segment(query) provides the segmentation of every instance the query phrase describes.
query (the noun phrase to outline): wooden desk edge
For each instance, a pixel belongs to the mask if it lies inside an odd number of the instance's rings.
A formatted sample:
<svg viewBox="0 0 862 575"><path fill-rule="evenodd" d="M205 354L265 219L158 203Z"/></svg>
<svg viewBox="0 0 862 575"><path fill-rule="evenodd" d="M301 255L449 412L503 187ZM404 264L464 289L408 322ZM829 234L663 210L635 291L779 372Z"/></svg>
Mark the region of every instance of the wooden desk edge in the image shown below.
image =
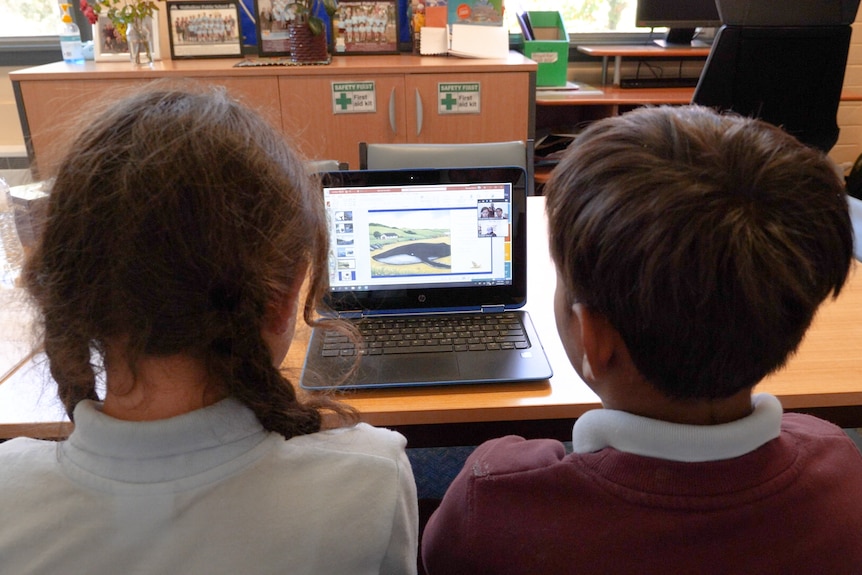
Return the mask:
<svg viewBox="0 0 862 575"><path fill-rule="evenodd" d="M622 88L611 85L594 87L579 93L579 89L562 92L552 92L554 97L547 96L543 99L541 90L536 92L536 106L567 106L606 105L634 105L667 104L684 105L690 103L695 89L690 87L670 88ZM841 103L862 102L862 91L844 88L841 92Z"/></svg>
<svg viewBox="0 0 862 575"><path fill-rule="evenodd" d="M497 71L504 67L507 71L535 71L539 68L536 62L516 52L509 52L506 58L492 59L474 59L449 56L419 56L410 54L335 56L330 64L321 66L283 66L279 65L236 67L238 63L247 58L178 60L165 59L155 63L153 68L131 68L127 62L87 62L83 65L75 65L57 62L14 70L8 74L12 82L51 80L104 80L133 79L230 77L313 76L402 73L453 73Z"/></svg>
<svg viewBox="0 0 862 575"><path fill-rule="evenodd" d="M672 58L687 57L707 57L711 48L704 46L691 46L665 47L652 44L632 44L628 45L577 45L577 51L592 56L652 57L668 57Z"/></svg>
<svg viewBox="0 0 862 575"><path fill-rule="evenodd" d="M0 436L0 441L20 437L25 437L50 440L62 440L68 437L75 425L69 421L59 422L23 423L13 424L3 424L0 428L3 432Z"/></svg>
<svg viewBox="0 0 862 575"><path fill-rule="evenodd" d="M525 437L541 437L554 438L564 441L570 439L572 426L578 417L590 409L599 408L598 404L594 406L581 405L573 406L559 406L552 418L548 409L543 409L540 418L531 419L519 411L515 419L489 419L453 418L448 422L436 421L430 422L424 417L408 423L398 422L396 415L383 414L361 415L361 420L369 424L396 430L408 437L410 447L426 447L454 445L476 445L487 439L508 434L516 434ZM786 412L806 413L829 421L843 428L854 428L862 425L862 398L857 394L847 394L853 396L857 405L835 405L815 407L793 406L792 397L780 398ZM55 422L6 424L0 426L0 441L17 437L26 437L50 440L63 440L72 432L74 425L70 422ZM325 425L333 425L332 417L324 417Z"/></svg>

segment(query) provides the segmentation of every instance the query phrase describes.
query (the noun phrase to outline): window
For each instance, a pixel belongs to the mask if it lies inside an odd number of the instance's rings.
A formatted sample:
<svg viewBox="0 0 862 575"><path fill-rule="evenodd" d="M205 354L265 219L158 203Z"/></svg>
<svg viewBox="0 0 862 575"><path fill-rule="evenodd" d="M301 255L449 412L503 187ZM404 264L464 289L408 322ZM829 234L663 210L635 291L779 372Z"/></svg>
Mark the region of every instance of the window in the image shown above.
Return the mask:
<svg viewBox="0 0 862 575"><path fill-rule="evenodd" d="M635 13L637 0L557 0L553 2L546 0L521 0L516 5L518 10L536 11L545 10L554 10L560 13L570 34L621 32L649 32L644 29L635 28Z"/></svg>
<svg viewBox="0 0 862 575"><path fill-rule="evenodd" d="M0 66L9 67L23 67L44 64L62 59L58 38L62 12L58 0L0 0ZM77 8L78 0L60 0L69 2L72 6L72 14L81 29L82 40L91 39L90 27Z"/></svg>
<svg viewBox="0 0 862 575"><path fill-rule="evenodd" d="M0 0L0 11L4 16L0 20L0 38L48 36L56 36L60 21L61 13L57 0Z"/></svg>

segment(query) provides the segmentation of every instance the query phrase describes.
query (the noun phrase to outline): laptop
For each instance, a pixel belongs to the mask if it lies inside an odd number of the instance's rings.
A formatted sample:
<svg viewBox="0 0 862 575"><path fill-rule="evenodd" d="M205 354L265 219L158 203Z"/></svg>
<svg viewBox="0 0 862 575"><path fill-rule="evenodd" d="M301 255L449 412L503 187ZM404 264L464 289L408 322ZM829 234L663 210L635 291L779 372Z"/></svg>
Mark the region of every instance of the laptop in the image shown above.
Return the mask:
<svg viewBox="0 0 862 575"><path fill-rule="evenodd" d="M352 389L531 381L549 379L553 373L529 314L522 308L526 301L526 172L518 167L335 171L322 174L323 194L330 229L328 313L354 323L364 334L358 342L342 333L317 327L313 328L299 384L306 389Z"/></svg>

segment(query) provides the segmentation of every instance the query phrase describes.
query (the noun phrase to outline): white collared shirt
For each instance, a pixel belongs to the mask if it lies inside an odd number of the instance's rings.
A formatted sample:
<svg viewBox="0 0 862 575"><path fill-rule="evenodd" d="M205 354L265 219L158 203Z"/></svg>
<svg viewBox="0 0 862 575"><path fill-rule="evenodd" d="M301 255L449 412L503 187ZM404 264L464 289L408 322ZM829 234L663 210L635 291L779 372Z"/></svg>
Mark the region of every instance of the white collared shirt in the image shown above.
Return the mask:
<svg viewBox="0 0 862 575"><path fill-rule="evenodd" d="M636 415L623 411L608 409L598 409L587 412L578 419L573 428L573 451L579 453L594 452L609 447L628 453L674 461L687 462L714 461L738 457L751 452L779 436L783 409L778 399L769 394L762 393L752 396L753 413L743 418L729 423L713 425L690 425L667 422Z"/></svg>

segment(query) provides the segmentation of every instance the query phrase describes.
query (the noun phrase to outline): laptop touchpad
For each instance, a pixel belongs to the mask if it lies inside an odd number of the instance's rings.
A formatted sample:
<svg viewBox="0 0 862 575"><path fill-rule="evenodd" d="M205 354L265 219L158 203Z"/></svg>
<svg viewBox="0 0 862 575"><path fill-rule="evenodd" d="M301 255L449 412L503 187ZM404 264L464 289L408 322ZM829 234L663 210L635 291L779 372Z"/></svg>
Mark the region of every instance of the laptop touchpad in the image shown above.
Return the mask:
<svg viewBox="0 0 862 575"><path fill-rule="evenodd" d="M403 358L399 361L397 356L391 357L380 356L379 369L379 376L381 383L403 381L419 383L446 383L459 379L459 370L457 360L453 353L429 353L412 356L409 362L403 361Z"/></svg>

